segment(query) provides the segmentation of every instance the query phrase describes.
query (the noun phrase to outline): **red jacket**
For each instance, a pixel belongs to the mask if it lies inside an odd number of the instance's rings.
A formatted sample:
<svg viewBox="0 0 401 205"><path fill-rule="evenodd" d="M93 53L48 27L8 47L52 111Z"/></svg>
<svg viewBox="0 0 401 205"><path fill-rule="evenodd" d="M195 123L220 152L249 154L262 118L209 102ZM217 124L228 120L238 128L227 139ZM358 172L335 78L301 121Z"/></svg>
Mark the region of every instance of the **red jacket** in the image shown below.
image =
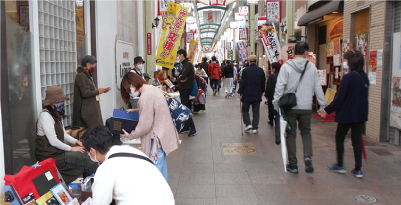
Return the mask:
<svg viewBox="0 0 401 205"><path fill-rule="evenodd" d="M210 77L211 74L212 78L213 79L220 79L222 77L221 68L219 64L217 63L210 63L208 67L208 72Z"/></svg>

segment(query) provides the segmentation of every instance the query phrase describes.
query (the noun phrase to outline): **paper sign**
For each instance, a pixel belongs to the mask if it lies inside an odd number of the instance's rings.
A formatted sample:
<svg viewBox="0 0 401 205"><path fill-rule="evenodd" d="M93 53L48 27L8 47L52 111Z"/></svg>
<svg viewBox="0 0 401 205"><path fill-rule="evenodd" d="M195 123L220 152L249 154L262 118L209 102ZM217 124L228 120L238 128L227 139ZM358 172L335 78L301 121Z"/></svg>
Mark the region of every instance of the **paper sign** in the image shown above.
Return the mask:
<svg viewBox="0 0 401 205"><path fill-rule="evenodd" d="M383 49L379 49L378 51L377 49L377 67L381 67L384 65L382 63Z"/></svg>
<svg viewBox="0 0 401 205"><path fill-rule="evenodd" d="M334 54L333 43L331 42L327 42L327 57L331 57L335 55Z"/></svg>
<svg viewBox="0 0 401 205"><path fill-rule="evenodd" d="M368 75L370 85L371 84L376 84L377 74L376 72L369 72Z"/></svg>
<svg viewBox="0 0 401 205"><path fill-rule="evenodd" d="M259 0L247 0L247 3L248 5L257 4L259 3Z"/></svg>
<svg viewBox="0 0 401 205"><path fill-rule="evenodd" d="M339 68L337 67L335 67L335 79L338 79L339 77Z"/></svg>
<svg viewBox="0 0 401 205"><path fill-rule="evenodd" d="M369 68L369 72L376 72L377 70L377 50L373 50L371 51L370 52Z"/></svg>
<svg viewBox="0 0 401 205"><path fill-rule="evenodd" d="M239 15L242 16L247 16L249 12L248 7L249 6L240 6L239 9Z"/></svg>
<svg viewBox="0 0 401 205"><path fill-rule="evenodd" d="M53 176L50 171L47 171L45 174L46 177L48 181L52 180L53 178Z"/></svg>
<svg viewBox="0 0 401 205"><path fill-rule="evenodd" d="M335 54L333 57L333 65L336 66L341 66L341 59L340 54Z"/></svg>
<svg viewBox="0 0 401 205"><path fill-rule="evenodd" d="M267 18L269 23L279 23L280 21L280 2L278 1L274 2L267 2Z"/></svg>
<svg viewBox="0 0 401 205"><path fill-rule="evenodd" d="M248 40L248 28L240 28L239 31L239 40Z"/></svg>
<svg viewBox="0 0 401 205"><path fill-rule="evenodd" d="M327 84L327 71L324 69L319 69L317 70L319 77L320 81L322 86L326 86Z"/></svg>

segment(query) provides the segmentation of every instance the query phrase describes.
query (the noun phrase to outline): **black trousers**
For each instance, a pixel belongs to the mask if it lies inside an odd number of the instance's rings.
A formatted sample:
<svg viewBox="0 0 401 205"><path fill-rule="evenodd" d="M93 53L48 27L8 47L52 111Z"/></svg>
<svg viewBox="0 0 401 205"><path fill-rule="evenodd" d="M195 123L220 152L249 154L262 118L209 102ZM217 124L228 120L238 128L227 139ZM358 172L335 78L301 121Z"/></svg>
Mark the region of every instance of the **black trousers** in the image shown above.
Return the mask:
<svg viewBox="0 0 401 205"><path fill-rule="evenodd" d="M219 87L217 87L219 83L219 79L212 79L211 77L210 81L210 85L213 91L218 88Z"/></svg>
<svg viewBox="0 0 401 205"><path fill-rule="evenodd" d="M362 165L362 134L364 131L365 126L365 122L359 122L357 123L338 123L337 129L336 132L336 141L337 161L339 166L343 166L344 145L344 141L348 131L351 129L351 139L354 152L355 164L355 170L358 171L361 169Z"/></svg>
<svg viewBox="0 0 401 205"><path fill-rule="evenodd" d="M273 122L274 119L277 111L275 110L273 104L272 105L273 98L269 98L268 103L269 121Z"/></svg>
<svg viewBox="0 0 401 205"><path fill-rule="evenodd" d="M191 109L192 106L190 100L189 101L190 94L192 90L193 89L180 89L179 91L180 95L181 103L187 107L187 108ZM195 125L192 118L193 117L189 118L184 127L183 130L190 129L195 129Z"/></svg>
<svg viewBox="0 0 401 205"><path fill-rule="evenodd" d="M260 101L255 101L253 102L242 102L242 107L243 119L244 123L246 126L251 125L251 121L249 113L250 106L252 106L253 117L252 122L252 129L257 130L258 128L259 121L260 115Z"/></svg>

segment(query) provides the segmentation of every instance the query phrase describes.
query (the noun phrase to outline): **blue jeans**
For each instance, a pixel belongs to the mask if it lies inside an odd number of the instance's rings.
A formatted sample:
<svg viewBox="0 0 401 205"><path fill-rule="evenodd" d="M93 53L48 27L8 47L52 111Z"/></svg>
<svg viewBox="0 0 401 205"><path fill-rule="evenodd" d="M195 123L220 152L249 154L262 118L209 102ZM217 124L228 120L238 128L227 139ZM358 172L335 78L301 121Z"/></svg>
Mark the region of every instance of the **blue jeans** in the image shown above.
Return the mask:
<svg viewBox="0 0 401 205"><path fill-rule="evenodd" d="M158 149L158 160L154 160L154 163L159 170L162 174L164 178L168 181L168 174L167 163L166 158L167 158L166 154L163 149L162 147ZM150 159L151 155L153 147L154 140L152 138L151 143L151 150L149 156Z"/></svg>

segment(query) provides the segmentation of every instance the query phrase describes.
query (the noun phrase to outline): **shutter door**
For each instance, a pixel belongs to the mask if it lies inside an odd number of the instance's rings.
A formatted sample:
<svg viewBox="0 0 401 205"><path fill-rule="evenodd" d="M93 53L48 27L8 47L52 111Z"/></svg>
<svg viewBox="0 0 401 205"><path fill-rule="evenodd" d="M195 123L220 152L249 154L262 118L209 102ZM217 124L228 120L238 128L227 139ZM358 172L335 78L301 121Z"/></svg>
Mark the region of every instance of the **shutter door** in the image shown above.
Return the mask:
<svg viewBox="0 0 401 205"><path fill-rule="evenodd" d="M401 3L400 1L396 1L398 2L395 2L395 8L394 25L394 33L399 32L401 31Z"/></svg>

